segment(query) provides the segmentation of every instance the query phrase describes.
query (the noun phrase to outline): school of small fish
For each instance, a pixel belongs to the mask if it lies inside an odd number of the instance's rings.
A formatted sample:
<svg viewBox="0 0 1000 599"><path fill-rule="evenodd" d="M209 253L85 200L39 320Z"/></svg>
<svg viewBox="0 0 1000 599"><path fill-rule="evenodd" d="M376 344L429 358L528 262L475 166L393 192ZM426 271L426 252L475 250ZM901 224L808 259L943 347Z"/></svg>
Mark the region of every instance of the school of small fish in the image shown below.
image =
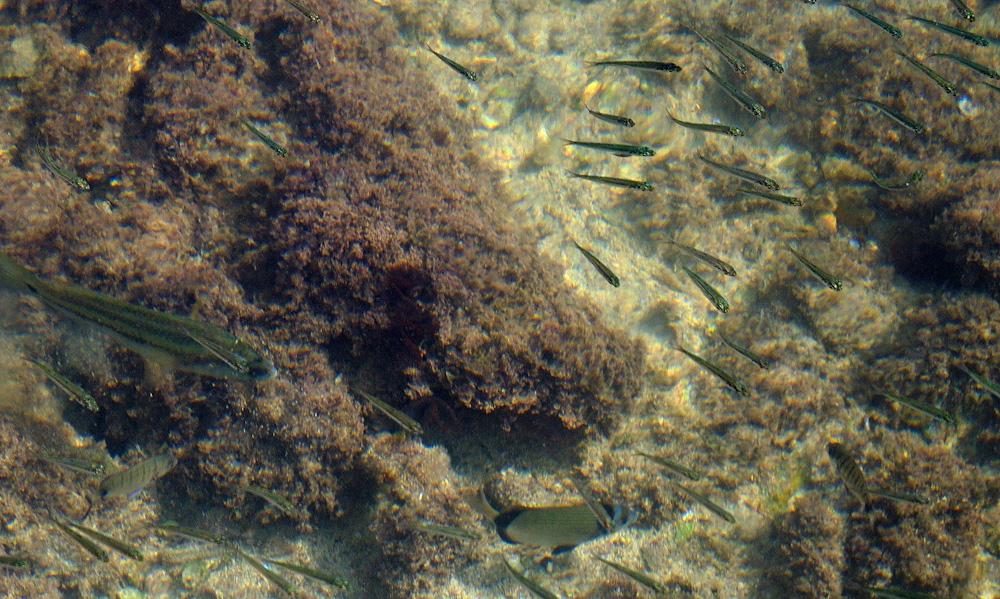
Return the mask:
<svg viewBox="0 0 1000 599"><path fill-rule="evenodd" d="M278 372L265 356L241 339L220 328L188 317L169 315L63 282L42 280L6 254L0 253L0 288L36 297L44 306L107 333L127 348L173 369L218 378L256 382L273 378ZM483 494L476 508L490 520L499 538L508 543L540 548L552 556L571 551L580 544L624 530L639 516L626 506L604 504L592 498L584 482L572 481L581 501L563 505L494 507ZM101 478L86 490L91 502L125 501L155 484L178 465L178 454L166 449L121 470L92 457L44 455L38 458L47 464ZM215 533L168 521L149 526L158 533L222 547L229 556L240 558L281 592L292 597L301 593L279 570L339 588L351 588L345 579L305 565L252 556L233 541ZM872 488L854 452L835 439L827 445L828 457L845 488L867 511L877 498L923 504L932 500L917 494ZM670 237L664 256L691 258L677 266L717 311L728 315L733 307L697 266L704 266L729 277L738 277L737 270L724 259ZM751 72L740 51L765 66L774 77L785 73L785 67L762 49L729 34L683 24L695 43L700 39L741 77ZM89 511L78 521L55 513L44 514L53 527L101 562L110 561L108 548L132 560L143 561L142 550L85 524ZM780 182L756 171L699 154L694 157L712 171L751 184L737 188L743 194L797 208L804 204L798 197L778 194ZM37 358L24 358L73 401L95 413L102 409L97 400L56 366ZM614 140L562 139L578 151L596 151L627 159L653 157L657 151L648 145ZM676 62L643 57L584 61L585 68L642 70L667 78L683 69ZM769 111L747 91L751 87L720 75L706 63L702 66L709 80L743 109L764 121ZM382 399L357 387L351 392L407 434L419 437L424 431L420 423ZM919 136L928 130L901 108L869 97L847 98L847 105L859 104L885 116ZM740 395L751 397L754 391L711 359L677 345L675 349ZM812 259L805 251L785 245L795 263L834 292L843 290L843 280ZM34 151L47 169L77 192L90 191L87 180L56 162L49 147L36 142ZM655 191L648 181L566 170L567 177L635 192ZM649 574L598 555L595 560L657 595L665 596L669 588ZM902 407L954 426L959 419L941 408L885 390L878 392ZM243 496L254 496L286 515L295 513L296 505L276 491L250 483L233 486ZM950 95L958 96L958 87L932 67L908 53L893 48L894 54ZM911 14L905 19L981 46L989 46L988 38L965 29ZM682 120L668 113L671 123L696 131L745 139L750 133L735 125ZM735 515L700 491L671 480L670 486L728 523L736 523ZM675 475L698 483L703 475L673 459L636 448L633 452ZM441 523L414 522L411 531L467 541L479 541L479 534ZM551 599L559 596L525 574L529 566L517 567L503 558L502 569L534 596ZM251 49L254 43L236 28L195 6L193 12L242 48ZM899 40L904 35L900 29L868 8L845 2L840 6ZM624 283L597 253L572 240L573 245L606 282L617 289ZM774 360L719 332L722 344L765 371ZM895 183L868 169L874 184L887 191L903 191L916 185L928 174L922 168ZM870 587L847 581L846 588L898 599L930 599L929 595L903 589ZM290 152L245 116L238 119L251 136L283 159ZM993 68L957 54L935 53L926 58L943 58L995 80L1000 77ZM473 85L484 76L425 44L426 50ZM634 129L636 120L626 115L584 107L591 117L619 128ZM961 364L974 383L1000 398L1000 385ZM322 22L321 16L299 1L283 0L311 22ZM0 566L27 568L31 556L0 556ZM960 0L951 0L959 17L974 23L975 13Z"/></svg>

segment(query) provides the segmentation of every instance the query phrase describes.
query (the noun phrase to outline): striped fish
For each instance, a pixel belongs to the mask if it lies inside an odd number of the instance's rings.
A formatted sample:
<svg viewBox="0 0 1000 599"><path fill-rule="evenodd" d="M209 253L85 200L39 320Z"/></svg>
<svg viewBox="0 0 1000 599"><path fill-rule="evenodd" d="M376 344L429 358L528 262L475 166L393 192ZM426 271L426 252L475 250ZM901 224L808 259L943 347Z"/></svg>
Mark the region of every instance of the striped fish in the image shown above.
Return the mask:
<svg viewBox="0 0 1000 599"><path fill-rule="evenodd" d="M828 454L836 469L838 474L844 482L847 489L853 495L867 508L869 502L871 498L865 476L853 455L839 442L830 442L828 446Z"/></svg>
<svg viewBox="0 0 1000 599"><path fill-rule="evenodd" d="M167 473L178 463L176 457L170 453L162 453L150 457L124 470L106 477L99 485L99 491L101 499L119 496L132 496L140 490Z"/></svg>

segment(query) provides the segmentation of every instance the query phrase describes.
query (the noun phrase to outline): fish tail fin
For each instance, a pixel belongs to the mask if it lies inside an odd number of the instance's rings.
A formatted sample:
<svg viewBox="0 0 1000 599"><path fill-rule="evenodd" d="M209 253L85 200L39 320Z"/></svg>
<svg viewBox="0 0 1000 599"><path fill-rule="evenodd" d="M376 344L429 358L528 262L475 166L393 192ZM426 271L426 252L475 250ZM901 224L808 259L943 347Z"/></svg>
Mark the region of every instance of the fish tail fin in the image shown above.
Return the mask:
<svg viewBox="0 0 1000 599"><path fill-rule="evenodd" d="M14 259L6 254L0 252L0 288L5 288L11 291L15 291L25 293L34 292L39 278Z"/></svg>

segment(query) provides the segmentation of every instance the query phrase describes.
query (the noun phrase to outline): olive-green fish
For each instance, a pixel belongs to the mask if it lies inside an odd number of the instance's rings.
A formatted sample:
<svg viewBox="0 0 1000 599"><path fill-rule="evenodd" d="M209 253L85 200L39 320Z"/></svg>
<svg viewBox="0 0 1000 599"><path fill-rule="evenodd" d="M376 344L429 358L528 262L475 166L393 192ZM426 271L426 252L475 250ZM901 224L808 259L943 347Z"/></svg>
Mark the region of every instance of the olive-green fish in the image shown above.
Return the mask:
<svg viewBox="0 0 1000 599"><path fill-rule="evenodd" d="M352 389L371 403L376 409L389 418L406 431L414 435L419 436L424 434L423 428L418 422L401 411L375 396L357 388Z"/></svg>
<svg viewBox="0 0 1000 599"><path fill-rule="evenodd" d="M594 513L585 503L580 505L545 507L514 507L498 514L493 520L501 540L511 543L553 548L552 553L557 554L568 552L580 544L615 531L603 527ZM604 505L616 530L629 525L632 519L629 511L618 506L613 507Z"/></svg>
<svg viewBox="0 0 1000 599"><path fill-rule="evenodd" d="M689 351L682 347L675 348L686 355L692 360L725 382L731 388L742 395L749 396L749 389L731 374L715 364Z"/></svg>
<svg viewBox="0 0 1000 599"><path fill-rule="evenodd" d="M744 74L748 71L745 63L728 48L715 39L702 33L691 26L686 27L697 35L697 36L710 45L723 56L723 57L737 73Z"/></svg>
<svg viewBox="0 0 1000 599"><path fill-rule="evenodd" d="M650 157L655 155L655 151L647 146L617 143L591 142L571 140L564 139L565 145L574 145L589 149L592 149L609 152L616 156L623 157L629 157L633 156L642 157Z"/></svg>
<svg viewBox="0 0 1000 599"><path fill-rule="evenodd" d="M218 29L245 49L252 49L252 42L245 36L241 34L235 29L222 21L218 18L211 15L197 7L193 7L193 10L209 23Z"/></svg>
<svg viewBox="0 0 1000 599"><path fill-rule="evenodd" d="M260 561L238 548L235 548L236 554L250 565L268 580L272 584L280 589L286 594L294 597L297 593L296 587L290 582L275 572Z"/></svg>
<svg viewBox="0 0 1000 599"><path fill-rule="evenodd" d="M468 68L434 50L428 45L425 44L426 49L429 51L448 66L468 80L474 82L478 80L479 74L471 69Z"/></svg>
<svg viewBox="0 0 1000 599"><path fill-rule="evenodd" d="M666 596L668 591L666 586L647 575L638 571L629 568L621 564L606 559L599 556L593 556L599 561L610 567L638 583L648 588L658 595Z"/></svg>
<svg viewBox="0 0 1000 599"><path fill-rule="evenodd" d="M587 66L616 66L662 72L680 72L682 68L673 62L664 62L640 60L607 60L605 61L586 61Z"/></svg>
<svg viewBox="0 0 1000 599"><path fill-rule="evenodd" d="M145 556L136 548L124 542L109 536L96 530L71 521L66 521L67 525L88 536L100 543L136 561L143 561Z"/></svg>
<svg viewBox="0 0 1000 599"><path fill-rule="evenodd" d="M701 131L713 133L720 133L736 137L741 137L746 135L744 130L736 126L722 124L708 123L698 123L683 121L676 118L668 112L668 116L677 124L686 128Z"/></svg>
<svg viewBox="0 0 1000 599"><path fill-rule="evenodd" d="M862 585L846 580L843 584L844 588L855 590L863 590L875 595L889 599L937 599L935 596L924 593L902 589L882 587L871 587Z"/></svg>
<svg viewBox="0 0 1000 599"><path fill-rule="evenodd" d="M734 267L720 259L704 252L693 247L682 244L670 238L668 243L695 258L703 262L729 276L736 276L736 271Z"/></svg>
<svg viewBox="0 0 1000 599"><path fill-rule="evenodd" d="M266 564L271 564L333 586L344 589L351 589L352 585L344 579L337 576L298 564L271 559L261 560Z"/></svg>
<svg viewBox="0 0 1000 599"><path fill-rule="evenodd" d="M733 341L720 331L719 336L725 344L735 351L753 362L762 369L769 369L772 361L754 352L748 348Z"/></svg>
<svg viewBox="0 0 1000 599"><path fill-rule="evenodd" d="M161 453L145 459L126 469L108 476L100 484L98 489L102 500L118 496L132 496L145 487L170 471L177 463L176 457L171 453Z"/></svg>
<svg viewBox="0 0 1000 599"><path fill-rule="evenodd" d="M287 498L278 493L256 485L242 485L238 488L245 492L258 497L264 500L278 509L286 515L292 515L295 511L295 507Z"/></svg>
<svg viewBox="0 0 1000 599"><path fill-rule="evenodd" d="M739 47L746 52L760 61L767 66L774 72L779 74L784 72L784 68L781 63L753 47L727 34L723 34L728 40Z"/></svg>
<svg viewBox="0 0 1000 599"><path fill-rule="evenodd" d="M288 150L276 142L271 138L262 132L247 119L242 117L241 116L240 122L256 137L281 157L287 157L289 153Z"/></svg>
<svg viewBox="0 0 1000 599"><path fill-rule="evenodd" d="M828 454L836 470L849 492L857 498L866 508L870 501L870 495L866 479L863 472L852 454L839 442L831 441L828 446Z"/></svg>
<svg viewBox="0 0 1000 599"><path fill-rule="evenodd" d="M874 169L868 168L869 172L875 184L880 188L892 191L903 191L918 184L925 176L927 172L923 169L918 169L907 179L899 183L893 183L881 178L875 173Z"/></svg>
<svg viewBox="0 0 1000 599"><path fill-rule="evenodd" d="M570 171L566 172L573 177L618 187L642 191L651 191L654 189L653 185L645 181L634 180L628 179L587 174L585 173L577 173Z"/></svg>
<svg viewBox="0 0 1000 599"><path fill-rule="evenodd" d="M736 519L731 513L712 501L707 497L697 492L678 483L673 483L673 486L684 493L697 501L729 523L735 523Z"/></svg>
<svg viewBox="0 0 1000 599"><path fill-rule="evenodd" d="M950 95L957 97L960 95L957 86L946 79L941 75L918 60L900 51L895 51L896 53L931 79L945 91Z"/></svg>
<svg viewBox="0 0 1000 599"><path fill-rule="evenodd" d="M927 19L911 15L908 18L919 22L939 30L972 42L977 45L985 47L989 46L989 42L985 37L960 28L941 23Z"/></svg>
<svg viewBox="0 0 1000 599"><path fill-rule="evenodd" d="M101 561L106 562L110 561L110 556L108 552L86 537L58 519L50 517L50 520L61 530L79 544L83 548Z"/></svg>
<svg viewBox="0 0 1000 599"><path fill-rule="evenodd" d="M842 4L858 15L863 17L884 30L894 37L898 38L902 38L902 33L898 28L870 13L860 8L847 3Z"/></svg>
<svg viewBox="0 0 1000 599"><path fill-rule="evenodd" d="M856 97L852 99L852 103L862 103L873 108L911 130L915 133L920 134L926 130L926 127L907 115L881 102Z"/></svg>
<svg viewBox="0 0 1000 599"><path fill-rule="evenodd" d="M58 164L52 157L48 149L36 144L36 153L43 162L56 176L75 189L83 191L87 191L91 189L89 184L86 180Z"/></svg>
<svg viewBox="0 0 1000 599"><path fill-rule="evenodd" d="M806 268L830 288L836 291L842 290L842 284L841 280L820 267L789 246L785 246Z"/></svg>
<svg viewBox="0 0 1000 599"><path fill-rule="evenodd" d="M797 197L774 193L746 186L742 186L737 190L744 194L754 196L758 198L774 201L787 205L797 207L801 207L803 204L802 200Z"/></svg>
<svg viewBox="0 0 1000 599"><path fill-rule="evenodd" d="M620 279L615 273L589 250L580 246L574 239L573 243L584 256L599 272L609 284L616 288L620 287Z"/></svg>
<svg viewBox="0 0 1000 599"><path fill-rule="evenodd" d="M976 18L972 10L967 6L963 0L951 0L952 4L956 9L960 16L966 19L971 22L975 22Z"/></svg>
<svg viewBox="0 0 1000 599"><path fill-rule="evenodd" d="M780 185L775 180L760 174L736 167L717 162L700 155L698 157L706 164L715 169L752 183L762 186L768 189L776 191L780 189Z"/></svg>
<svg viewBox="0 0 1000 599"><path fill-rule="evenodd" d="M682 269L699 288L705 296L719 311L725 314L729 312L730 308L727 300L711 285L697 274L685 266L681 265Z"/></svg>
<svg viewBox="0 0 1000 599"><path fill-rule="evenodd" d="M942 421L949 424L956 424L957 420L955 416L937 407L927 403L882 390L881 394L886 397L891 399L904 406L922 413L928 416Z"/></svg>
<svg viewBox="0 0 1000 599"><path fill-rule="evenodd" d="M702 478L700 474L692 469L677 462L657 455L646 453L642 451L636 450L636 455L644 457L662 466L673 473L688 478L689 480L697 482Z"/></svg>
<svg viewBox="0 0 1000 599"><path fill-rule="evenodd" d="M0 556L0 566L6 566L14 568L25 568L29 566L29 561L26 557L20 556L5 556Z"/></svg>
<svg viewBox="0 0 1000 599"><path fill-rule="evenodd" d="M413 524L413 529L422 532L429 534L435 534L458 539L479 540L480 534L456 527L423 522Z"/></svg>
<svg viewBox="0 0 1000 599"><path fill-rule="evenodd" d="M47 306L112 334L125 346L149 358L179 370L216 377L258 381L270 379L276 374L274 367L262 356L243 341L220 328L188 318L170 315L126 302L70 284L54 281L44 281L4 254L0 253L0 286L13 291L33 294ZM234 360L219 359L219 347Z"/></svg>
<svg viewBox="0 0 1000 599"><path fill-rule="evenodd" d="M54 369L50 364L28 357L25 359L31 362L44 372L48 379L65 393L74 401L93 412L99 412L99 407L95 399L85 390L80 386Z"/></svg>
<svg viewBox="0 0 1000 599"><path fill-rule="evenodd" d="M950 59L976 71L992 79L1000 79L1000 73L990 67L958 55L946 53L936 53L928 55L928 58L941 57Z"/></svg>
<svg viewBox="0 0 1000 599"><path fill-rule="evenodd" d="M106 470L106 465L97 460L91 459L82 459L70 458L53 455L43 454L39 459L68 469L93 475L103 475Z"/></svg>
<svg viewBox="0 0 1000 599"><path fill-rule="evenodd" d="M311 9L305 6L296 0L283 0L288 4L297 10L305 16L311 21L315 23L321 22L321 19L319 15Z"/></svg>
<svg viewBox="0 0 1000 599"><path fill-rule="evenodd" d="M194 540L206 542L218 545L226 545L230 543L225 537L201 529L179 525L175 523L160 523L150 525L151 528L159 532L181 536Z"/></svg>
<svg viewBox="0 0 1000 599"><path fill-rule="evenodd" d="M761 119L766 119L766 111L762 105L740 89L729 83L718 75L708 67L704 66L705 70L716 83L735 101L755 116Z"/></svg>
<svg viewBox="0 0 1000 599"><path fill-rule="evenodd" d="M966 366L964 364L960 364L961 369L967 373L974 381L998 398L1000 398L1000 385L972 371Z"/></svg>
<svg viewBox="0 0 1000 599"><path fill-rule="evenodd" d="M633 119L623 116L599 112L591 109L585 105L585 107L591 115L600 120L613 124L628 128L634 127L635 124Z"/></svg>
<svg viewBox="0 0 1000 599"><path fill-rule="evenodd" d="M925 505L930 503L929 498L914 494L881 490L869 487L868 490L870 496L893 500Z"/></svg>
<svg viewBox="0 0 1000 599"><path fill-rule="evenodd" d="M523 572L520 572L505 559L502 560L506 569L515 580L529 591L533 595L539 599L559 599L559 597L539 584L526 577Z"/></svg>

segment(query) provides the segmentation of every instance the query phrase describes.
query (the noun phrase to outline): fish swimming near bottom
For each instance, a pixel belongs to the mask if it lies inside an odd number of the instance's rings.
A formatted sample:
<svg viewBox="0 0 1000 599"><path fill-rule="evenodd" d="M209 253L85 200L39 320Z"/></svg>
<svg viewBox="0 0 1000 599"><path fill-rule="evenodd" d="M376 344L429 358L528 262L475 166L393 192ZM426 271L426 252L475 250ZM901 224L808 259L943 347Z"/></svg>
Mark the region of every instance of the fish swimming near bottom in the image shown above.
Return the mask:
<svg viewBox="0 0 1000 599"><path fill-rule="evenodd" d="M99 485L99 492L102 499L118 496L131 496L168 472L178 463L176 457L170 453L162 453L150 457L122 471L113 474L105 478Z"/></svg>
<svg viewBox="0 0 1000 599"><path fill-rule="evenodd" d="M853 495L867 508L871 498L867 482L864 474L857 462L853 454L840 443L835 441L828 444L828 454L847 490Z"/></svg>
<svg viewBox="0 0 1000 599"><path fill-rule="evenodd" d="M578 545L624 528L631 524L637 516L621 506L601 505L609 514L613 530L609 530L602 525L592 509L585 504L578 505L543 507L515 507L502 512L493 519L500 538L509 543L530 545L542 547L553 547L552 553L556 555L570 551Z"/></svg>

